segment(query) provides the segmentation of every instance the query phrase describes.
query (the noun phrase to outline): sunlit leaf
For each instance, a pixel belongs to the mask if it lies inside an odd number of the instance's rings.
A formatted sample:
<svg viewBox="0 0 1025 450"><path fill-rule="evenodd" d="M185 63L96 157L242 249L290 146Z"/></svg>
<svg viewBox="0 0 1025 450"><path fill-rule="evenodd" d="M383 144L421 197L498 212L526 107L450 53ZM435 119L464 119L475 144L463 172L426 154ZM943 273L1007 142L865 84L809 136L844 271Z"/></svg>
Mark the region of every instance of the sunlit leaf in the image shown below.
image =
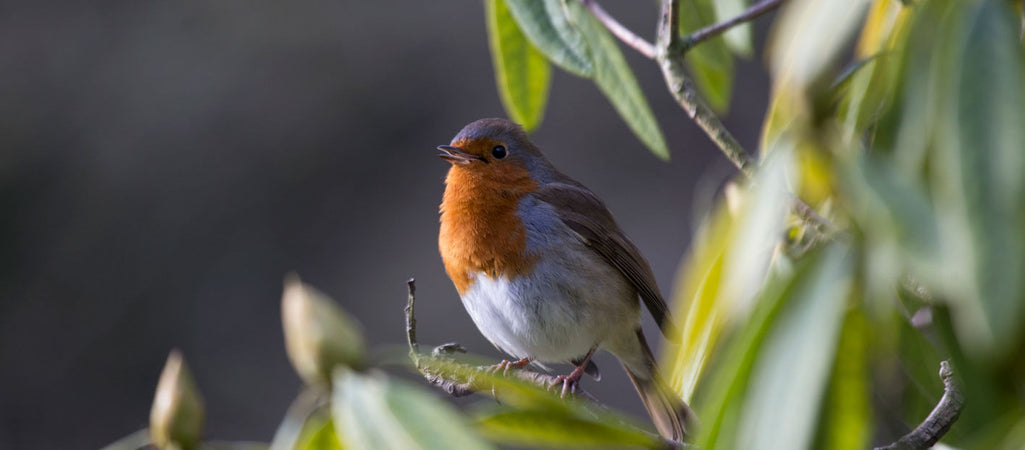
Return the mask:
<svg viewBox="0 0 1025 450"><path fill-rule="evenodd" d="M748 23L744 23L730 29L724 34L725 42L733 52L744 57L750 57L752 53L752 48L751 25ZM748 7L746 0L717 0L712 3L715 8L716 18L716 22L722 22L726 20L731 19L740 14Z"/></svg>
<svg viewBox="0 0 1025 450"><path fill-rule="evenodd" d="M840 244L824 249L821 259L807 276L800 278L786 309L777 317L771 331L758 349L758 358L751 372L750 385L739 420L739 448L775 448L784 449L807 448L816 430L822 395L832 367L848 294L852 281L848 272L851 264L847 249Z"/></svg>
<svg viewBox="0 0 1025 450"><path fill-rule="evenodd" d="M357 373L345 367L340 367L335 371L333 383L332 415L339 438L347 448L402 449L484 449L492 447L473 431L462 416L447 403L420 389L388 377L382 373Z"/></svg>
<svg viewBox="0 0 1025 450"><path fill-rule="evenodd" d="M595 72L594 65L586 43L581 35L569 22L561 0L505 0L509 9L522 31L531 42L554 63L569 72L587 78L592 77Z"/></svg>
<svg viewBox="0 0 1025 450"><path fill-rule="evenodd" d="M773 31L768 46L770 67L777 87L783 84L799 90L805 88L815 82L828 66L842 56L849 39L864 16L868 4L868 0L793 0L785 3L773 27Z"/></svg>
<svg viewBox="0 0 1025 450"><path fill-rule="evenodd" d="M547 100L550 81L550 67L548 62L540 52L531 45L520 30L506 5L506 0L485 0L485 7L490 45L496 80L502 102L511 119L520 124L529 132L535 129L540 123L543 116Z"/></svg>
<svg viewBox="0 0 1025 450"><path fill-rule="evenodd" d="M271 450L288 450L308 448L306 443L323 432L326 423L331 421L327 407L322 404L322 396L327 395L312 387L305 387L290 406L275 433L270 446ZM330 435L334 436L334 431L332 427ZM317 445L324 445L319 439ZM339 448L341 444L336 444Z"/></svg>
<svg viewBox="0 0 1025 450"><path fill-rule="evenodd" d="M732 339L715 370L701 385L702 393L695 402L703 423L697 443L703 448L806 448L814 433L823 390L831 368L850 284L847 273L851 265L845 246L834 244L801 259L793 273L775 272L756 303L755 309L736 337Z"/></svg>
<svg viewBox="0 0 1025 450"><path fill-rule="evenodd" d="M332 421L326 416L310 423L311 426L307 432L302 435L293 448L295 450L342 450L343 448L337 435Z"/></svg>
<svg viewBox="0 0 1025 450"><path fill-rule="evenodd" d="M744 323L752 312L753 302L764 283L772 256L781 238L789 201L786 186L786 173L792 165L791 150L778 149L758 174L757 182L747 187L736 202L737 213L729 214L722 208L699 234L694 248L681 268L675 299L685 321L681 329L680 344L670 356L671 366L667 376L671 386L687 401L691 398L698 383L707 368L706 364L722 339L730 334L731 328Z"/></svg>
<svg viewBox="0 0 1025 450"><path fill-rule="evenodd" d="M634 133L655 155L663 159L669 159L669 151L659 126L630 67L625 60L615 40L604 26L582 5L574 1L567 5L572 23L577 26L591 49L595 67L595 83Z"/></svg>
<svg viewBox="0 0 1025 450"><path fill-rule="evenodd" d="M660 441L656 436L627 425L611 417L601 418L584 418L564 412L540 409L526 410L518 410L507 408L501 408L495 411L483 414L479 419L478 426L484 435L495 441L510 445L544 448L592 448L596 446L603 447L652 448L657 447Z"/></svg>
<svg viewBox="0 0 1025 450"><path fill-rule="evenodd" d="M685 61L698 87L708 100L711 106L718 111L726 111L730 103L734 70L734 60L723 36L719 36L699 44L688 51L685 57ZM680 31L685 34L715 23L715 12L712 4L719 4L710 0L684 0L680 6ZM743 3L742 0L728 0L732 3ZM733 31L742 31L739 27Z"/></svg>
<svg viewBox="0 0 1025 450"><path fill-rule="evenodd" d="M855 309L848 312L842 329L828 390L823 407L823 415L815 448L826 448L836 450L857 450L868 448L871 436L872 414L872 393L870 384L869 349L871 332L867 322L860 310Z"/></svg>

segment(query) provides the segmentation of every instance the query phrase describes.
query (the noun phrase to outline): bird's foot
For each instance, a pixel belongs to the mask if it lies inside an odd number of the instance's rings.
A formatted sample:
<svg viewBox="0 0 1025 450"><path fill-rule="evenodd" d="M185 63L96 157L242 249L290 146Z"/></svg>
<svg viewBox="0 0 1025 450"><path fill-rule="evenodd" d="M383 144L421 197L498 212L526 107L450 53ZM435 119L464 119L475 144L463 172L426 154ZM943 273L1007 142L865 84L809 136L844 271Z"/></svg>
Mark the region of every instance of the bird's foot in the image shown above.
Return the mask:
<svg viewBox="0 0 1025 450"><path fill-rule="evenodd" d="M487 369L487 373L496 374L500 371L503 376L508 375L509 369L521 369L530 364L531 360L528 358L522 358L522 359L515 361L502 360L501 362L492 366Z"/></svg>
<svg viewBox="0 0 1025 450"><path fill-rule="evenodd" d="M560 397L565 398L569 394L576 394L579 386L579 383L584 373L584 367L580 366L575 369L568 375L558 375L549 385L549 389L556 388L561 384L562 388L561 387Z"/></svg>

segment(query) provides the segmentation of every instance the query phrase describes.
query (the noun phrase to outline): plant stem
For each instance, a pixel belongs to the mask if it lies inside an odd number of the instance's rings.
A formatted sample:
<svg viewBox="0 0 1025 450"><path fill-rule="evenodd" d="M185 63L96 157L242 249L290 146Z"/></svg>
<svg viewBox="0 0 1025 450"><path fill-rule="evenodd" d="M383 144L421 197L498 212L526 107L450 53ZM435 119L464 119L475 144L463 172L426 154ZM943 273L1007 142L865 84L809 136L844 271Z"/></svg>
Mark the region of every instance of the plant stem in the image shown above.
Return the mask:
<svg viewBox="0 0 1025 450"><path fill-rule="evenodd" d="M644 56L650 59L656 59L656 53L654 45L648 42L624 26L608 13L594 0L580 0L582 5L586 7L610 32L625 44L631 47Z"/></svg>
<svg viewBox="0 0 1025 450"><path fill-rule="evenodd" d="M704 41L719 35L740 24L753 20L778 7L784 0L762 0L747 9L738 15L729 19L698 30L683 38L683 43L688 49Z"/></svg>

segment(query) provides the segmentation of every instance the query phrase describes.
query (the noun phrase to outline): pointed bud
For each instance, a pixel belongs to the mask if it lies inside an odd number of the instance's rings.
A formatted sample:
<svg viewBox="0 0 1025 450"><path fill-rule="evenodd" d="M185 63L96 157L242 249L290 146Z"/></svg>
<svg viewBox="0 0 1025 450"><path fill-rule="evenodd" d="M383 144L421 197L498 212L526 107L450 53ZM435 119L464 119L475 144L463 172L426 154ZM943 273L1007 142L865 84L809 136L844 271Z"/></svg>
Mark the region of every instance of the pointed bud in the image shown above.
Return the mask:
<svg viewBox="0 0 1025 450"><path fill-rule="evenodd" d="M170 354L160 377L150 415L150 433L153 444L160 448L179 448L185 450L197 448L201 437L204 421L204 402L179 350L175 349Z"/></svg>
<svg viewBox="0 0 1025 450"><path fill-rule="evenodd" d="M332 370L338 364L359 368L362 366L365 354L361 326L337 304L321 292L301 282L297 275L291 274L286 279L282 302L282 318L287 352L293 366L304 381L311 385L326 385L330 383Z"/></svg>

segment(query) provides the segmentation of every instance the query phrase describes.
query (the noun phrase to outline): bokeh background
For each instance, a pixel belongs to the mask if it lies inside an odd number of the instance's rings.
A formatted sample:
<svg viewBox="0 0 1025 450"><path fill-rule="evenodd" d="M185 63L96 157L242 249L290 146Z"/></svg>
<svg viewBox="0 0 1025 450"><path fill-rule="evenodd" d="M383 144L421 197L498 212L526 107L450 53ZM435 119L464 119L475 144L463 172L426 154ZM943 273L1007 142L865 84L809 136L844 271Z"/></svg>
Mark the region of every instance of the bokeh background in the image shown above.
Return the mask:
<svg viewBox="0 0 1025 450"><path fill-rule="evenodd" d="M268 441L301 384L285 357L279 314L282 279L291 270L336 299L363 322L369 341L379 348L404 345L405 279L417 278L419 335L423 345L459 341L473 352L497 359L502 356L478 334L446 277L436 248L437 214L447 164L436 157L435 145L446 143L467 121L503 114L495 88L480 2L359 2L347 0L222 0L190 2L28 2L3 6L0 23L0 449L97 448L146 425L156 379L170 349L182 348L207 402L209 438ZM671 293L675 270L688 245L695 215L733 169L668 96L656 65L624 49L668 138L673 160L665 164L644 150L592 83L557 71L545 120L534 138L555 164L599 193L650 261L664 293ZM769 87L760 58L739 65L734 101L726 122L745 146L755 147ZM584 386L610 405L644 417L635 393L610 355L601 355L604 380ZM607 0L606 8L641 35L651 36L657 15L654 4ZM645 317L650 338L657 340L650 318Z"/></svg>

